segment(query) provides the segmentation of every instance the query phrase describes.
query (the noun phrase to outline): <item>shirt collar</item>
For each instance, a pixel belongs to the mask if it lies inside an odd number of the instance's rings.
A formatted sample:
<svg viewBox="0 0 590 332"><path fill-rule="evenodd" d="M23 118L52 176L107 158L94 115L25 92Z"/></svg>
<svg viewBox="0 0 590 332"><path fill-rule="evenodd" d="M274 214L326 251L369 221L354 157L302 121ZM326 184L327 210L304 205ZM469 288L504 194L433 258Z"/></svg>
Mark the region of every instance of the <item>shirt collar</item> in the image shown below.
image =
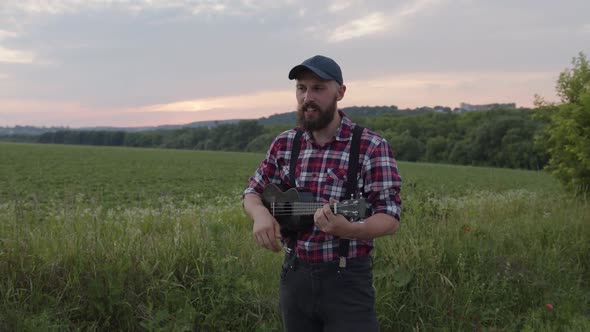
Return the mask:
<svg viewBox="0 0 590 332"><path fill-rule="evenodd" d="M350 139L351 139L352 134L353 124L351 120L343 111L339 110L338 111L341 117L341 123L335 135L337 141L346 141Z"/></svg>

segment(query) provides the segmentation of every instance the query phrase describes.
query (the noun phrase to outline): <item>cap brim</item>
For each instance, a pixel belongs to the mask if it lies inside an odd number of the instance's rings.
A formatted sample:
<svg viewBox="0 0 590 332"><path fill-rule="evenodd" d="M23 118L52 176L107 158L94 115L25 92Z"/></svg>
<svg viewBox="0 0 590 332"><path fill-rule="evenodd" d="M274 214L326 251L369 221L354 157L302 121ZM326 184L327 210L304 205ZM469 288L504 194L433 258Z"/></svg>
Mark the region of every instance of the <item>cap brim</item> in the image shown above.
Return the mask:
<svg viewBox="0 0 590 332"><path fill-rule="evenodd" d="M294 66L289 73L288 77L290 80L297 79L301 72L306 71L310 71L312 72L319 77L324 80L335 80L334 78L322 71L312 66L305 65L301 64L301 65Z"/></svg>

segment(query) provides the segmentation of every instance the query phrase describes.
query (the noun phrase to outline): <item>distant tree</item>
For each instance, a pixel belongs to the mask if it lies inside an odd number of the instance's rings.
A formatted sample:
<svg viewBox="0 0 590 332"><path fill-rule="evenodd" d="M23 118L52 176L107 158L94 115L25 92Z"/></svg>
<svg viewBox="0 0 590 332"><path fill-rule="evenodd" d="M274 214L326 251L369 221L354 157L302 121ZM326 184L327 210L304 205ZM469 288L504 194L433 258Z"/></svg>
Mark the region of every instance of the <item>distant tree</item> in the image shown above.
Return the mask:
<svg viewBox="0 0 590 332"><path fill-rule="evenodd" d="M469 139L471 142L470 146L472 150L471 153L475 163L481 165L502 166L496 157L504 147L502 145L503 138L510 129L515 128L522 128L525 120L517 116L500 116L489 121L483 122L472 132Z"/></svg>
<svg viewBox="0 0 590 332"><path fill-rule="evenodd" d="M191 144L191 148L193 149L197 149L198 145L205 142L208 139L210 131L208 127L204 126L205 127L200 127L192 129Z"/></svg>
<svg viewBox="0 0 590 332"><path fill-rule="evenodd" d="M82 144L80 137L81 137L80 132L71 130L68 130L64 132L63 139L63 144Z"/></svg>
<svg viewBox="0 0 590 332"><path fill-rule="evenodd" d="M275 136L275 134L272 134L269 133L258 136L248 143L248 144L245 149L245 151L250 152L265 152L267 151Z"/></svg>
<svg viewBox="0 0 590 332"><path fill-rule="evenodd" d="M440 136L429 138L426 144L425 156L424 157L425 161L432 162L440 162L447 161L448 157L448 151L449 141L447 138Z"/></svg>
<svg viewBox="0 0 590 332"><path fill-rule="evenodd" d="M125 145L135 147L158 147L162 144L163 140L163 136L161 133L154 131L145 131L147 132L128 133L125 137Z"/></svg>
<svg viewBox="0 0 590 332"><path fill-rule="evenodd" d="M587 93L590 88L590 68L588 60L584 53L580 52L577 58L573 58L572 62L573 68L564 70L560 75L556 87L557 93L561 98L563 103L576 104L581 103L583 96Z"/></svg>
<svg viewBox="0 0 590 332"><path fill-rule="evenodd" d="M451 163L455 164L470 165L474 164L474 159L471 154L472 150L470 147L469 142L465 140L460 141L456 141L452 146L449 153L448 160Z"/></svg>
<svg viewBox="0 0 590 332"><path fill-rule="evenodd" d="M40 143L62 143L60 142L55 142L54 139L55 133L51 132L46 132L48 133L44 133L39 136L38 141Z"/></svg>
<svg viewBox="0 0 590 332"><path fill-rule="evenodd" d="M525 128L512 128L507 131L503 137L501 142L502 148L495 157L499 165L503 167L526 169L540 170L542 165L545 165L547 161L546 154L543 149L536 145L530 138L534 136L536 131L536 123L529 122Z"/></svg>
<svg viewBox="0 0 590 332"><path fill-rule="evenodd" d="M542 134L538 136L538 143L548 150L549 158L547 169L569 188L577 193L590 193L590 66L587 58L582 52L578 56L572 59L572 68L564 70L560 75L556 87L557 93L561 98L561 104L555 104L547 103L539 97L536 101L537 108L536 113L538 119L545 122L546 126Z"/></svg>
<svg viewBox="0 0 590 332"><path fill-rule="evenodd" d="M189 128L183 128L178 130L174 130L170 137L169 136L164 145L166 148L185 149L192 147L192 135Z"/></svg>
<svg viewBox="0 0 590 332"><path fill-rule="evenodd" d="M232 146L235 142L235 138L234 134L236 129L236 124L220 124L213 127L211 131L209 139L206 145L206 149L213 150L231 150Z"/></svg>
<svg viewBox="0 0 590 332"><path fill-rule="evenodd" d="M421 141L414 137L410 135L411 134L407 131L399 134L394 134L390 132L386 132L383 137L389 142L392 147L395 156L398 160L411 161L416 161L421 160L424 154L425 150L425 145Z"/></svg>
<svg viewBox="0 0 590 332"><path fill-rule="evenodd" d="M125 137L126 133L123 131L117 131L112 133L110 143L114 146L120 146L124 145Z"/></svg>
<svg viewBox="0 0 590 332"><path fill-rule="evenodd" d="M232 150L241 151L245 150L246 146L253 140L258 136L264 133L264 126L260 125L257 120L245 120L238 122L236 130L232 134L234 141L231 147Z"/></svg>

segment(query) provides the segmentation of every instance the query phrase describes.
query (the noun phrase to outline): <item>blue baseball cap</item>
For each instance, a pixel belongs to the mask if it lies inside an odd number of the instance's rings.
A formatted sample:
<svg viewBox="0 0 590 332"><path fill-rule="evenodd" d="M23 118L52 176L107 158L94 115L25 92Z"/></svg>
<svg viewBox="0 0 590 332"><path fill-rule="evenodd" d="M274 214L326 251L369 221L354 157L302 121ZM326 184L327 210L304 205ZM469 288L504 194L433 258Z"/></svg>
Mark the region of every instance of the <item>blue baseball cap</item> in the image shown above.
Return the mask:
<svg viewBox="0 0 590 332"><path fill-rule="evenodd" d="M322 79L325 80L333 80L342 85L343 81L342 73L340 67L333 59L320 55L316 55L306 60L301 64L296 66L291 69L288 76L290 80L296 79L303 71L308 70L312 72Z"/></svg>

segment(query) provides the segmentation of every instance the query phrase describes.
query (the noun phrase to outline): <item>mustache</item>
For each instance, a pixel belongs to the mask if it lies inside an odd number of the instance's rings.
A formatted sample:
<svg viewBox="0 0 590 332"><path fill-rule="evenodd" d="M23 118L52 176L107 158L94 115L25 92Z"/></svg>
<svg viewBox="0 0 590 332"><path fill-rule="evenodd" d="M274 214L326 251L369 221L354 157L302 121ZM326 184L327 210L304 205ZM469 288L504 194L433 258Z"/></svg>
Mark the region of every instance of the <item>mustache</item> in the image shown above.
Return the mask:
<svg viewBox="0 0 590 332"><path fill-rule="evenodd" d="M301 111L302 110L305 110L311 107L317 110L321 109L320 108L315 102L311 101L310 102L306 102L300 106Z"/></svg>

